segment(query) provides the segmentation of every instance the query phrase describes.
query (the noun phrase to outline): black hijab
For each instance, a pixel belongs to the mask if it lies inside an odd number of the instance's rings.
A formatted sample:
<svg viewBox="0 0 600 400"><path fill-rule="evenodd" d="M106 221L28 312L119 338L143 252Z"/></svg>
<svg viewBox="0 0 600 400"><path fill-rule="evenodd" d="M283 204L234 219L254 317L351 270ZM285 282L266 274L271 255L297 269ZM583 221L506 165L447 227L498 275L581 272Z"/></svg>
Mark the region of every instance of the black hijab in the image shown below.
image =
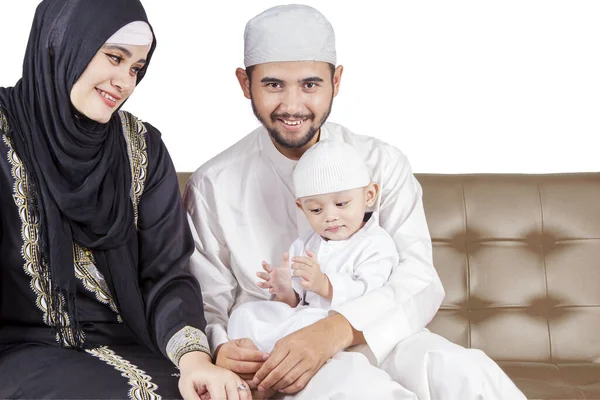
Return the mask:
<svg viewBox="0 0 600 400"><path fill-rule="evenodd" d="M123 293L131 290L136 278L136 266L128 262L123 248L135 235L134 215L130 197L131 176L128 156L119 115L115 112L107 124L97 123L76 112L70 102L71 89L106 40L122 27L133 21L148 21L140 0L43 0L37 8L26 51L22 77L13 88L0 88L0 105L7 113L10 130L8 134L29 175L32 219L39 224L40 249L39 266L42 270L44 290L49 294L48 323L56 330L63 346L81 348L83 344L75 306L77 282L74 273L72 242L93 250L101 269L119 301L122 314L134 315L129 322L142 341L149 342L145 324L140 318L144 315L140 292L132 293L131 305L124 304ZM154 39L145 66L138 74L137 83L143 78L156 44ZM115 259L126 276L115 279L122 271L113 270L110 259Z"/></svg>

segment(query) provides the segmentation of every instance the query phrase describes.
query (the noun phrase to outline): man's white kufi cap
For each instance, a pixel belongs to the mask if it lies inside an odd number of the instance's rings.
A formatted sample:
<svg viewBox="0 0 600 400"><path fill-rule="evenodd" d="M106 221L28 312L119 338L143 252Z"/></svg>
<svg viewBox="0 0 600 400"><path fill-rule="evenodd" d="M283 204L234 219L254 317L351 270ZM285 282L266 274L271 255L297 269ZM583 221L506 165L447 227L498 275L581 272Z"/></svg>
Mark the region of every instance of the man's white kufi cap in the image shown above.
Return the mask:
<svg viewBox="0 0 600 400"><path fill-rule="evenodd" d="M369 171L364 160L355 148L347 143L330 140L323 140L314 145L305 152L298 162L293 173L293 180L296 198L299 198L354 189L368 186L370 182Z"/></svg>
<svg viewBox="0 0 600 400"><path fill-rule="evenodd" d="M273 62L298 61L319 61L326 62L336 65L335 37L333 27L325 17L317 10L309 6L292 4L274 7L266 10L249 21L246 26L244 36L244 63L246 67L258 64Z"/></svg>

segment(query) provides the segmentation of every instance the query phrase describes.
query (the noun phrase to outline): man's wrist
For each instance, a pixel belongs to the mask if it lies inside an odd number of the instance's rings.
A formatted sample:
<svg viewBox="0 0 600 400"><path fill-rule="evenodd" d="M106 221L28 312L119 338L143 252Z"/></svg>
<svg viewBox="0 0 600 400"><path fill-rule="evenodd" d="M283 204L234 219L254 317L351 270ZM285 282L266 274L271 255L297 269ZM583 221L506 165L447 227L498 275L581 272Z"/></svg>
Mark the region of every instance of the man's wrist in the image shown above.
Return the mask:
<svg viewBox="0 0 600 400"><path fill-rule="evenodd" d="M228 343L229 342L225 342L220 344L215 348L215 349L213 353L213 362L217 365L218 356L221 349L224 345Z"/></svg>
<svg viewBox="0 0 600 400"><path fill-rule="evenodd" d="M363 333L354 329L348 320L341 314L337 313L325 319L328 324L328 328L332 330L335 335L331 335L338 338L338 346L337 351L342 351L352 346L360 344L366 343Z"/></svg>
<svg viewBox="0 0 600 400"><path fill-rule="evenodd" d="M224 343L223 343L219 345L218 345L215 349L213 353L213 358L215 361L215 363L218 357L218 354L220 350Z"/></svg>

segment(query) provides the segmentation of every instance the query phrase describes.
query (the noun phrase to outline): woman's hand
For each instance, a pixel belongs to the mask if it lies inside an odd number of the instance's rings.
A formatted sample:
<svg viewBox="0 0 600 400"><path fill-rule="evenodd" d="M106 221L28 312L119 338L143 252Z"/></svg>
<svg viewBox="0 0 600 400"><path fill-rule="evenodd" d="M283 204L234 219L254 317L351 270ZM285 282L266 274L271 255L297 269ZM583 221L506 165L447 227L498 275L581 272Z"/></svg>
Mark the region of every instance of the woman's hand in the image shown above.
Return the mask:
<svg viewBox="0 0 600 400"><path fill-rule="evenodd" d="M217 366L213 364L209 355L203 352L198 351L195 351L184 354L181 358L179 364L181 375L179 382L179 390L184 400L251 400L250 389L243 379L231 371Z"/></svg>

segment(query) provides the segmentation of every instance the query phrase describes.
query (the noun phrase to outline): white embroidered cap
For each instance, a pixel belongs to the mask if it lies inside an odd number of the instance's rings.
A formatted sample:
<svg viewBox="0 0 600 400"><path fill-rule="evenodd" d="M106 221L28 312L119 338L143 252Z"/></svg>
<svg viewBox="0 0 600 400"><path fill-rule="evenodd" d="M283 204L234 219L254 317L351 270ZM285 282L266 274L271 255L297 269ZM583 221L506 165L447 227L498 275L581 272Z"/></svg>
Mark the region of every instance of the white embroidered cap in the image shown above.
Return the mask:
<svg viewBox="0 0 600 400"><path fill-rule="evenodd" d="M246 67L258 64L273 62L298 61L322 61L336 65L335 37L333 27L325 17L317 10L309 6L292 4L274 7L266 10L249 21L246 26L244 36L244 63Z"/></svg>
<svg viewBox="0 0 600 400"><path fill-rule="evenodd" d="M106 41L106 43L132 45L151 45L153 40L153 34L148 24L143 21L134 21L122 27Z"/></svg>
<svg viewBox="0 0 600 400"><path fill-rule="evenodd" d="M370 184L370 175L364 160L355 148L346 143L329 140L319 142L306 151L297 164L293 173L293 180L296 198L319 195L364 187Z"/></svg>

